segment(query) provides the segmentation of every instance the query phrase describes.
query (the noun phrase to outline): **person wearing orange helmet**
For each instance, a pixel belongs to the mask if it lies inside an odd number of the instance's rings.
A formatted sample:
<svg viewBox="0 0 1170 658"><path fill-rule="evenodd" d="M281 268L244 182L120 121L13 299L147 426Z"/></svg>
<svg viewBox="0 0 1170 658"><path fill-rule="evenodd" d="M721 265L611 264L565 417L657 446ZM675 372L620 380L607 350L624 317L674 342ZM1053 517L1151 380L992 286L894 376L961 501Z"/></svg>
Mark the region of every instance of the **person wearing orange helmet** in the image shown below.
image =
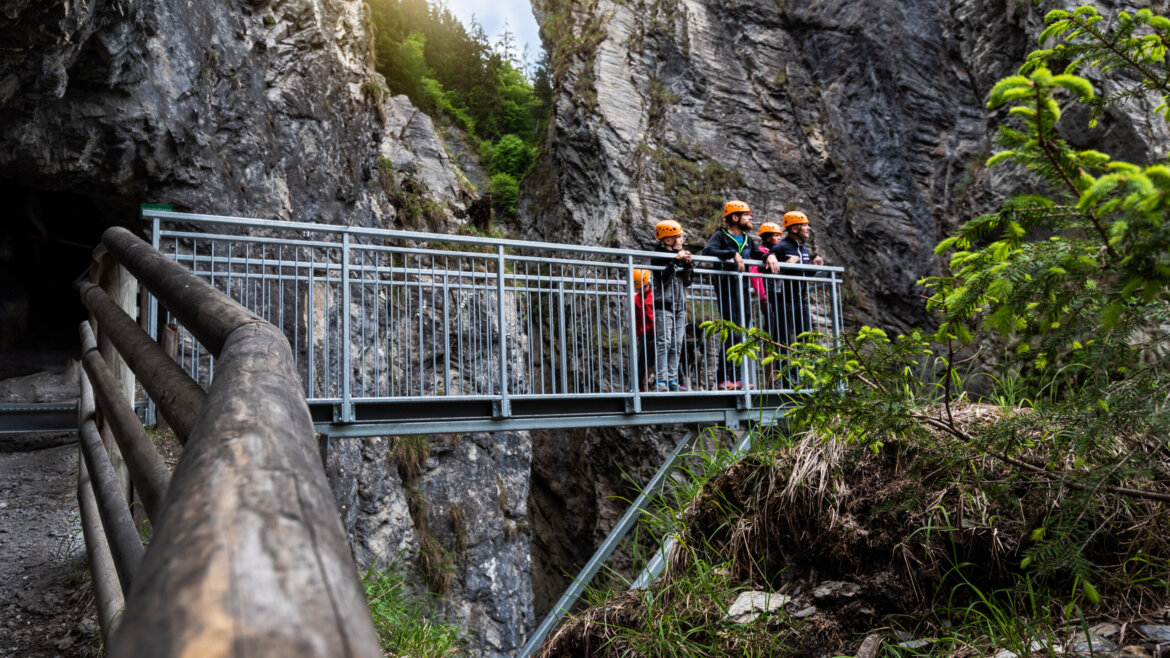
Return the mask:
<svg viewBox="0 0 1170 658"><path fill-rule="evenodd" d="M771 277L752 277L752 284L760 304L765 329L770 336L776 337L781 330L781 296L778 291L778 279ZM754 247L750 258L764 262L762 268L752 267L752 272L779 274L780 262L774 252L778 244L784 236L783 230L780 225L774 222L766 222L761 225L759 230L760 244ZM771 362L765 366L765 380L770 384L773 380L773 368Z"/></svg>
<svg viewBox="0 0 1170 658"><path fill-rule="evenodd" d="M657 382L655 391L672 391L687 390L685 384L680 383L679 365L687 319L686 290L691 284L693 273L691 253L683 248L684 234L682 225L674 220L663 220L655 226L655 237L659 241L654 253L665 255L654 259L654 264L663 263L662 269L654 271L653 283L656 307L655 344Z"/></svg>
<svg viewBox="0 0 1170 658"><path fill-rule="evenodd" d="M638 355L636 362L639 371L637 375L641 390L646 390L654 349L653 341L655 321L654 308L654 297L651 270L637 268L633 270L633 294L635 335L630 338L634 344L631 352Z"/></svg>
<svg viewBox="0 0 1170 658"><path fill-rule="evenodd" d="M710 237L701 254L711 256L724 261L719 269L726 273L714 277L715 290L721 317L746 328L750 314L744 312L750 296L746 286L746 279L742 280L734 274L745 271L744 256L749 257L755 244L749 234L752 227L751 209L746 202L734 200L724 204L724 226ZM743 384L735 366L726 360L727 349L736 343L737 338L729 334L723 345L722 354L718 368L718 388L722 390L743 388Z"/></svg>
<svg viewBox="0 0 1170 658"><path fill-rule="evenodd" d="M775 333L770 332L775 340L784 346L782 352L790 351L788 347L802 333L812 329L808 300L808 283L799 279L816 275L804 269L791 268L785 273L791 277L782 280L778 289L780 322ZM785 236L775 247L771 253L776 255L782 265L800 264L805 265L823 265L824 261L820 256L812 257L807 245L812 231L809 217L798 209L786 212L782 219ZM798 386L795 372L788 372L789 384L794 388Z"/></svg>

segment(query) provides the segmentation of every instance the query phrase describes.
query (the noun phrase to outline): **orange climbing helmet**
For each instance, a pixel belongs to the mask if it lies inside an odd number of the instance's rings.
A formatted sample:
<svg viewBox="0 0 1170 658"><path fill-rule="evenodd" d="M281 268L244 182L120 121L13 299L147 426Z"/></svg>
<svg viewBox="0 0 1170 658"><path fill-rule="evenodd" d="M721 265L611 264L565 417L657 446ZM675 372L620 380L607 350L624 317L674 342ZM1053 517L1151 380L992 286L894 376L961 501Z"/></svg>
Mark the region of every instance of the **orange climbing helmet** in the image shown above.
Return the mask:
<svg viewBox="0 0 1170 658"><path fill-rule="evenodd" d="M751 211L749 206L745 202L738 200L732 200L724 204L723 214L724 218L733 213L744 212L750 213Z"/></svg>
<svg viewBox="0 0 1170 658"><path fill-rule="evenodd" d="M650 283L651 277L651 273L648 269L633 269L633 276L635 288L640 289Z"/></svg>
<svg viewBox="0 0 1170 658"><path fill-rule="evenodd" d="M762 238L765 234L774 233L781 233L782 231L781 226L773 222L764 222L759 229L759 234Z"/></svg>
<svg viewBox="0 0 1170 658"><path fill-rule="evenodd" d="M657 223L655 230L657 240L661 240L667 237L680 235L684 232L680 222L673 220L664 220Z"/></svg>
<svg viewBox="0 0 1170 658"><path fill-rule="evenodd" d="M809 220L806 214L797 210L786 212L782 219L783 225L785 230L794 225L801 224L808 224Z"/></svg>

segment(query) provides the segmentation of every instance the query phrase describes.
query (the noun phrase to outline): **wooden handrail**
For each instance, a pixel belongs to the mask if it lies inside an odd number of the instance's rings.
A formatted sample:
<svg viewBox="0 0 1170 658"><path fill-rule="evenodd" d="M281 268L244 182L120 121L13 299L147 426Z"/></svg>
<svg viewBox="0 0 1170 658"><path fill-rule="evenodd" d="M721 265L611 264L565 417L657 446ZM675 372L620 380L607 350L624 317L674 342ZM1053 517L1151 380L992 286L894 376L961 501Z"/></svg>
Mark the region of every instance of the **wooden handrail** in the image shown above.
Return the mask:
<svg viewBox="0 0 1170 658"><path fill-rule="evenodd" d="M102 443L94 417L93 393L87 379L83 377L81 381L80 400L81 405L79 434L82 456L87 468L100 517L123 591L129 589L136 575L143 557L144 550L132 517L124 499L109 457Z"/></svg>
<svg viewBox="0 0 1170 658"><path fill-rule="evenodd" d="M206 393L163 349L98 286L91 283L83 283L78 286L83 302L102 327L104 336L113 344L144 388L161 410L181 443L185 443L205 402Z"/></svg>
<svg viewBox="0 0 1170 658"><path fill-rule="evenodd" d="M264 319L245 308L122 227L112 227L103 234L103 244L119 263L135 276L184 327L214 356L218 357L229 335L241 325L251 323L267 323Z"/></svg>
<svg viewBox="0 0 1170 658"><path fill-rule="evenodd" d="M119 395L114 377L98 350L94 336L88 321L83 321L80 326L83 367L128 468L132 481L137 489L148 517L152 520L157 519L170 478L170 474L128 400Z"/></svg>
<svg viewBox="0 0 1170 658"><path fill-rule="evenodd" d="M129 591L119 627L110 637L110 655L124 656L380 656L381 652L358 574L320 460L309 411L287 338L276 328L123 229L114 228L103 235L104 246L217 358L215 376L171 481L148 548Z"/></svg>

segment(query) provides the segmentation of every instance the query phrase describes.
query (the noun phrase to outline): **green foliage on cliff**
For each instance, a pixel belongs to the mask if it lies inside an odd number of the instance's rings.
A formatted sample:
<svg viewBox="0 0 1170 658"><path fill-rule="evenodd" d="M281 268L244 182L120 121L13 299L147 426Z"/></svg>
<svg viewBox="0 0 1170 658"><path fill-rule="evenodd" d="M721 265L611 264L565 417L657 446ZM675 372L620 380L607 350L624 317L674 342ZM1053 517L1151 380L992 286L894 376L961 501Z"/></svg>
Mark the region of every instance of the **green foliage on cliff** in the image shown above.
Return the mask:
<svg viewBox="0 0 1170 658"><path fill-rule="evenodd" d="M392 565L383 572L371 569L364 574L362 581L376 629L383 648L388 655L437 657L461 655L465 652L467 631L446 619L441 612L437 599L426 594L415 594L406 578Z"/></svg>
<svg viewBox="0 0 1170 658"><path fill-rule="evenodd" d="M506 32L494 48L478 23L469 30L443 5L430 5L426 0L369 0L370 14L374 31L376 68L385 78L392 94L406 94L416 106L433 116L449 120L478 141L485 164L491 174L506 174L519 181L531 166L540 134L549 114L552 92L546 58L536 65L531 83L523 74L511 35ZM493 205L504 214L514 214L516 202L493 198Z"/></svg>

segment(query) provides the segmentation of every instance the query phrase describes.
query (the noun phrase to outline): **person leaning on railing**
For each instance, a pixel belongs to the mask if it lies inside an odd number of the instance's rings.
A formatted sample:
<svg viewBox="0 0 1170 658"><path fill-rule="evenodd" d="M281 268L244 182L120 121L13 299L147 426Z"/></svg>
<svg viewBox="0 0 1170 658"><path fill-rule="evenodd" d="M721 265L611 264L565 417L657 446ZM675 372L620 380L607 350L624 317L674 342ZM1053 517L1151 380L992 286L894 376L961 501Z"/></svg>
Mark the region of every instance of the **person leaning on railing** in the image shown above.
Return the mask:
<svg viewBox="0 0 1170 658"><path fill-rule="evenodd" d="M808 283L799 279L785 279L780 282L778 310L783 317L773 338L783 346L782 352L791 351L790 345L801 333L812 330L809 303ZM770 252L769 257L776 256L782 265L786 264L824 265L823 257L811 257L807 244L812 231L808 215L798 210L786 212L782 219L785 236ZM806 270L798 271L790 269L789 274L806 277L820 275ZM795 372L789 371L787 375L792 386L796 387L798 378Z"/></svg>
<svg viewBox="0 0 1170 658"><path fill-rule="evenodd" d="M720 269L725 272L745 272L744 254L750 254L755 244L749 234L752 227L751 208L744 201L734 200L726 203L724 207L724 226L711 236L702 251L702 255L715 257L723 261ZM748 327L751 314L743 312L749 299L748 279L729 275L714 277L715 290L721 317L742 327ZM720 390L741 389L744 383L738 379L736 366L727 361L727 350L739 340L729 333L728 339L724 342L717 372Z"/></svg>
<svg viewBox="0 0 1170 658"><path fill-rule="evenodd" d="M781 294L778 280L774 278L752 277L751 282L760 304L766 333L775 339L783 330ZM784 236L783 230L779 224L772 222L764 222L759 229L760 244L753 249L750 258L764 262L761 268L751 267L752 272L779 274L780 262L775 253L778 244ZM772 385L776 379L773 364L769 362L765 367L765 385Z"/></svg>

